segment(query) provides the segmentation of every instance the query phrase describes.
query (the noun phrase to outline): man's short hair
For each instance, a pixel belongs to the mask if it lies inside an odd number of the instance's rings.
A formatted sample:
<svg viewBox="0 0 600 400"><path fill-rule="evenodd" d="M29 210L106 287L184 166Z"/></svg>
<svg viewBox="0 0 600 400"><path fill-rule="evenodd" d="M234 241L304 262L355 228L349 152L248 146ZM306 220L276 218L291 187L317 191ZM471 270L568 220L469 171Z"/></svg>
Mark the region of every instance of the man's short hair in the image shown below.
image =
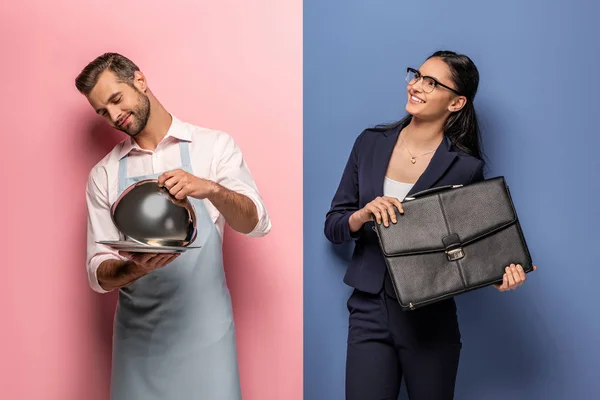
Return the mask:
<svg viewBox="0 0 600 400"><path fill-rule="evenodd" d="M77 90L81 93L87 96L93 89L97 83L100 75L107 70L113 72L121 82L126 83L133 86L134 73L139 70L138 66L129 59L122 55L117 53L105 53L95 59L86 66L76 78L75 83Z"/></svg>

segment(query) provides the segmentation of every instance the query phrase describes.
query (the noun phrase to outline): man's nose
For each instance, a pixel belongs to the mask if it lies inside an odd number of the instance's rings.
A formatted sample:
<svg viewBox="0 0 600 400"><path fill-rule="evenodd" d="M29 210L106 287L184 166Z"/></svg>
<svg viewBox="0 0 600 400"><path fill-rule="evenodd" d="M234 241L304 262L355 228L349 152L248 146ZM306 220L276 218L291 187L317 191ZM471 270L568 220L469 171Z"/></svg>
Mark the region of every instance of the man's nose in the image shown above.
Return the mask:
<svg viewBox="0 0 600 400"><path fill-rule="evenodd" d="M121 114L120 110L119 110L115 108L109 108L108 111L111 121L116 124L119 119Z"/></svg>

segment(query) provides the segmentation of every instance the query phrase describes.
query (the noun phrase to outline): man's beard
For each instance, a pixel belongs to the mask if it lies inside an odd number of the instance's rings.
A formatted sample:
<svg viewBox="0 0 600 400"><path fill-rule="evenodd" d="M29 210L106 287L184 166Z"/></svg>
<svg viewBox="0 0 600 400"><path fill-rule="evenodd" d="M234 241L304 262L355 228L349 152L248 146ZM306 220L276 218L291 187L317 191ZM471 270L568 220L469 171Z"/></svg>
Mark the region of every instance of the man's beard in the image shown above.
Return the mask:
<svg viewBox="0 0 600 400"><path fill-rule="evenodd" d="M148 97L142 93L138 94L140 99L139 104L131 113L133 120L131 123L126 126L116 128L124 132L128 135L132 137L136 136L143 130L144 130L148 122L150 115L150 102Z"/></svg>

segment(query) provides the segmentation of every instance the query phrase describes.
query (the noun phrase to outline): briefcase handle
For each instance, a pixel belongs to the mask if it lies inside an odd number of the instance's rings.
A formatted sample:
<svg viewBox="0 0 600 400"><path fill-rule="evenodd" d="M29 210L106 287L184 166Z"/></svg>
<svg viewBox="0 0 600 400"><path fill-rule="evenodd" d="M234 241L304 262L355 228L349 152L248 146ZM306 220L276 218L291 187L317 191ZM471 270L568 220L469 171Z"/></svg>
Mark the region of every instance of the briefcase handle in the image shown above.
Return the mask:
<svg viewBox="0 0 600 400"><path fill-rule="evenodd" d="M404 201L407 201L414 200L420 197L438 192L440 192L448 190L462 187L464 185L446 185L444 186L443 186L427 189L416 193L411 195L405 198Z"/></svg>

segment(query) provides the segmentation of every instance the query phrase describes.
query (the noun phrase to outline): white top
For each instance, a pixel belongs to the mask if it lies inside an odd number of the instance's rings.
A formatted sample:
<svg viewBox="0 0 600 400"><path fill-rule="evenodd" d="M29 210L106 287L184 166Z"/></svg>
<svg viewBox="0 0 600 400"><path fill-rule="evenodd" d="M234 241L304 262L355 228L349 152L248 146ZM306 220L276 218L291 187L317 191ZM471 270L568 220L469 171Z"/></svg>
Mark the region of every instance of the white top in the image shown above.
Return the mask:
<svg viewBox="0 0 600 400"><path fill-rule="evenodd" d="M386 176L384 180L384 186L383 190L384 196L397 198L398 200L402 201L410 191L415 184L406 183L397 181L391 179Z"/></svg>
<svg viewBox="0 0 600 400"><path fill-rule="evenodd" d="M100 293L107 293L99 285L96 273L101 262L108 259L124 259L114 250L104 245L99 245L95 241L108 240L120 240L119 233L111 219L110 208L118 197L118 165L121 158L129 154L128 163L128 177L155 174L179 168L181 164L179 141L189 141L190 157L194 175L214 181L231 190L248 196L257 207L258 223L254 229L248 236L258 237L266 235L271 229L270 218L250 172L243 158L241 151L231 136L223 132L203 128L182 122L173 116L173 121L166 135L154 151L141 149L132 138L128 138L114 147L112 151L93 167L89 175L86 191L86 198L88 213L87 242L87 255L86 260L89 283L92 289ZM218 210L207 199L203 201L222 238L225 220Z"/></svg>

